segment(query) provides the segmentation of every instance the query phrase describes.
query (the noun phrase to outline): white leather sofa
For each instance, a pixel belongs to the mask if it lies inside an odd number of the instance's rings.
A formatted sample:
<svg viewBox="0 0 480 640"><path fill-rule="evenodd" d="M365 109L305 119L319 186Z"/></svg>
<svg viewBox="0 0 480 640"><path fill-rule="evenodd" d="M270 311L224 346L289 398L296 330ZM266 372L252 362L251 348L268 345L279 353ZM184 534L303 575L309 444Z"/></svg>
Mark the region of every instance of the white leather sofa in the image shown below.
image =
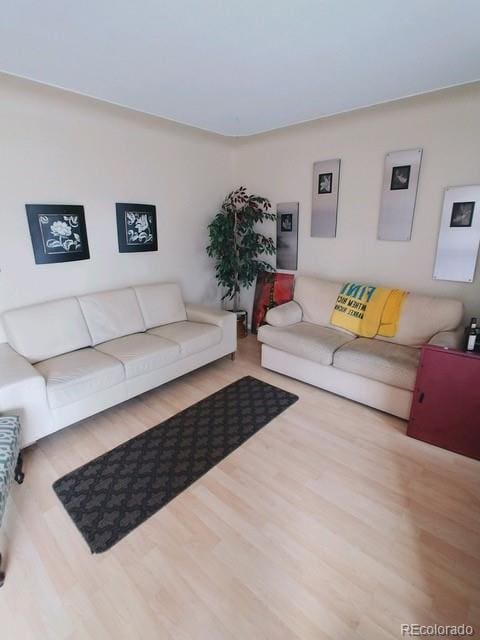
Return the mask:
<svg viewBox="0 0 480 640"><path fill-rule="evenodd" d="M50 433L160 385L206 364L236 351L236 323L234 314L194 304L184 304L179 287L175 284L151 284L56 300L8 311L3 314L3 324L8 343L0 343L0 413L20 415L22 426L22 447L27 446Z"/></svg>
<svg viewBox="0 0 480 640"><path fill-rule="evenodd" d="M397 333L394 338L362 338L330 324L330 317L342 284L300 275L295 281L294 300L270 310L266 316L266 324L258 330L258 339L262 343L262 366L405 419L409 417L421 345L427 343L452 348L460 348L463 336L463 304L457 300L419 295L410 292L404 303Z"/></svg>

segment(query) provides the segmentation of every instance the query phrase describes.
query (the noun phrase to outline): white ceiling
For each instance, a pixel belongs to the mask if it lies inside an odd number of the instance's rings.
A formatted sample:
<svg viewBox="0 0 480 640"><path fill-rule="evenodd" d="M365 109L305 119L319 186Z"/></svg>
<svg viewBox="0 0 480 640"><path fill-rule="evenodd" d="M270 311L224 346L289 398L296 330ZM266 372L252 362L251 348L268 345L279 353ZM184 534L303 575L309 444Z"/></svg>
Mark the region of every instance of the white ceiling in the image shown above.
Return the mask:
<svg viewBox="0 0 480 640"><path fill-rule="evenodd" d="M480 0L76 0L2 0L0 15L0 70L226 135L246 135L394 99L480 79Z"/></svg>

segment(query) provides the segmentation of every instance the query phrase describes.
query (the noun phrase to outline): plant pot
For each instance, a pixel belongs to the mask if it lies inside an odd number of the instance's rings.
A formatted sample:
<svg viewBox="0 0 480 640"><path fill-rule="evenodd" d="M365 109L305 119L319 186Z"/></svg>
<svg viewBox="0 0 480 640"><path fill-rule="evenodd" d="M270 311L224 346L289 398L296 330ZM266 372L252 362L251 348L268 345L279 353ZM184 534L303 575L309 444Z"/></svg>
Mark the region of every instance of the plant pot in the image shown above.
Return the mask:
<svg viewBox="0 0 480 640"><path fill-rule="evenodd" d="M232 312L236 314L237 320L237 338L239 339L247 337L248 333L248 315L246 310L237 310Z"/></svg>

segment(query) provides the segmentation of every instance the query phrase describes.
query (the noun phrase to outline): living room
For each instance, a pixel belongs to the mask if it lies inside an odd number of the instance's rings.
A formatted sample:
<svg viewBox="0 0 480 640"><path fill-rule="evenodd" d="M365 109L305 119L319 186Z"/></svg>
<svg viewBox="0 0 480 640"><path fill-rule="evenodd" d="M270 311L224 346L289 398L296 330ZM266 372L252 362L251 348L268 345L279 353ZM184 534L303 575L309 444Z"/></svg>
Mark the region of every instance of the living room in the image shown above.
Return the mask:
<svg viewBox="0 0 480 640"><path fill-rule="evenodd" d="M480 81L479 8L475 2L352 2L146 2L136 7L123 2L72 3L23 1L3 7L0 51L1 202L0 267L0 628L1 638L300 638L480 637L480 404L475 382L480 371L480 340L474 320L480 315L480 283L477 260L480 238Z"/></svg>

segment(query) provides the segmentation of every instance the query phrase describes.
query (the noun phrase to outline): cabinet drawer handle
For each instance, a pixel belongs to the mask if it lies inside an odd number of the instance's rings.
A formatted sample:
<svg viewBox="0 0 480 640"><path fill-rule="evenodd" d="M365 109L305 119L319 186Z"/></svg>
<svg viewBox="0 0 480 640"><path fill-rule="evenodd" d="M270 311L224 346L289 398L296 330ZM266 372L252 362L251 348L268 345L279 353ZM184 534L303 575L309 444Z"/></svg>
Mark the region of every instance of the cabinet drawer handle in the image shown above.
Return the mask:
<svg viewBox="0 0 480 640"><path fill-rule="evenodd" d="M421 392L419 398L418 402L420 403L424 403L423 402L425 396L425 393L423 392Z"/></svg>

